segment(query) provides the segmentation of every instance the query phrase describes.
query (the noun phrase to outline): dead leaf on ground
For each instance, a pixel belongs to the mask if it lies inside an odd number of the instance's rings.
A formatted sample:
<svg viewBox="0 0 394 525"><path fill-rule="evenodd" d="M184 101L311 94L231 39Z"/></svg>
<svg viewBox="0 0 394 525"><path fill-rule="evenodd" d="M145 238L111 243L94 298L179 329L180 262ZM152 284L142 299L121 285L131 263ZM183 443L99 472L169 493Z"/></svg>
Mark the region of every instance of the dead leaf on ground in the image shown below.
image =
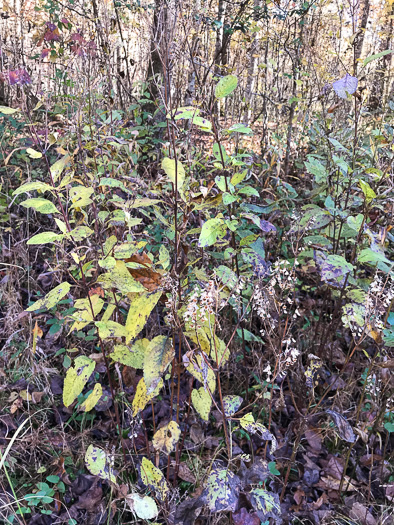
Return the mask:
<svg viewBox="0 0 394 525"><path fill-rule="evenodd" d="M373 515L369 512L368 508L361 504L362 503L354 502L350 512L350 518L357 521L358 525L377 525L377 522Z"/></svg>

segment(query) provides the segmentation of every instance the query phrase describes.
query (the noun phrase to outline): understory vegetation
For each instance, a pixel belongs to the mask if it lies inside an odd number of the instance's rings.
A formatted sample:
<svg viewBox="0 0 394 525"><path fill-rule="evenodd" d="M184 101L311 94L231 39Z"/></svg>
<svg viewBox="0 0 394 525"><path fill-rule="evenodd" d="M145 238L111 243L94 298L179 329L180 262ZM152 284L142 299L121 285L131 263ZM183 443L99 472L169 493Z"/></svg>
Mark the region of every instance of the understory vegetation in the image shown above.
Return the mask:
<svg viewBox="0 0 394 525"><path fill-rule="evenodd" d="M393 218L394 94L391 63L393 4L375 6L350 0L344 7L322 2L276 4L261 2L184 4L158 0L151 5L115 3L36 2L31 11L5 9L9 33L0 40L0 211L1 233L0 296L0 522L19 525L184 524L232 524L236 525L305 524L381 525L393 523L394 475L394 283ZM127 45L128 29L145 23L145 73L135 77ZM16 21L33 25L37 32L26 51Z"/></svg>

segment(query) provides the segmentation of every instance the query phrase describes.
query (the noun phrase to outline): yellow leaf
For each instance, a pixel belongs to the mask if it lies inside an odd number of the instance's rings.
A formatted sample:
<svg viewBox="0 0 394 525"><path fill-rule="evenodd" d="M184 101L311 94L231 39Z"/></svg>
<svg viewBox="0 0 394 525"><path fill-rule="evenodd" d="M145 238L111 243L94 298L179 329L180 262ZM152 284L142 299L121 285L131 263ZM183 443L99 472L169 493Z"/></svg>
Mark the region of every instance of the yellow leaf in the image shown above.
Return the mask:
<svg viewBox="0 0 394 525"><path fill-rule="evenodd" d="M100 337L103 339L114 337L118 338L127 336L127 332L126 327L114 321L108 321L104 322L102 321L98 321L94 324L98 327Z"/></svg>
<svg viewBox="0 0 394 525"><path fill-rule="evenodd" d="M137 386L134 398L132 403L133 417L135 417L139 412L143 410L149 401L153 399L157 395L158 395L160 391L164 384L162 378L154 391L148 394L144 378L141 378Z"/></svg>
<svg viewBox="0 0 394 525"><path fill-rule="evenodd" d="M171 421L165 426L160 429L154 434L153 441L153 447L157 450L159 450L167 454L169 454L174 451L176 444L179 440L181 433L179 426L175 421Z"/></svg>
<svg viewBox="0 0 394 525"><path fill-rule="evenodd" d="M111 463L105 451L100 448L90 445L87 450L85 456L85 462L86 466L90 473L103 479L109 480L116 484L116 479L113 473Z"/></svg>
<svg viewBox="0 0 394 525"><path fill-rule="evenodd" d="M144 286L133 278L130 273L124 261L117 260L114 268L99 277L98 281L102 284L103 288L110 289L110 290L114 288L125 294L130 293L136 293L145 292L146 290Z"/></svg>
<svg viewBox="0 0 394 525"><path fill-rule="evenodd" d="M63 402L66 407L70 406L82 391L93 371L95 367L95 362L87 357L85 356L80 356L75 359L74 367L68 369L64 383L63 394Z"/></svg>
<svg viewBox="0 0 394 525"><path fill-rule="evenodd" d="M152 294L144 293L136 297L131 303L126 322L126 331L127 329L126 343L128 343L137 336L144 327L152 311L161 297L162 293L161 291Z"/></svg>
<svg viewBox="0 0 394 525"><path fill-rule="evenodd" d="M169 488L163 474L159 469L154 466L152 462L145 457L143 457L140 469L141 477L142 482L147 486L154 489L158 498L162 501L164 501L169 491Z"/></svg>
<svg viewBox="0 0 394 525"><path fill-rule="evenodd" d="M162 375L168 367L174 356L174 349L172 345L172 340L166 336L156 336L150 343L147 349L144 360L144 378L148 394L155 389L156 386L159 382Z"/></svg>
<svg viewBox="0 0 394 525"><path fill-rule="evenodd" d="M209 415L211 408L212 404L212 400L210 395L203 386L198 389L193 389L191 397L193 405L196 410L200 416L203 420L208 421Z"/></svg>
<svg viewBox="0 0 394 525"><path fill-rule="evenodd" d="M36 350L37 341L38 337L42 338L43 334L43 332L39 327L37 322L36 320L35 326L33 330L33 340L32 351L33 355L35 354Z"/></svg>
<svg viewBox="0 0 394 525"><path fill-rule="evenodd" d="M114 350L109 356L115 361L130 367L138 369L142 369L143 367L144 359L151 341L145 338L136 341L131 347L124 345L115 345Z"/></svg>
<svg viewBox="0 0 394 525"><path fill-rule="evenodd" d="M82 404L80 408L83 412L88 412L94 408L103 394L102 387L100 383L96 383L91 393L87 398Z"/></svg>
<svg viewBox="0 0 394 525"><path fill-rule="evenodd" d="M215 375L212 369L208 365L205 359L209 359L206 356L204 360L200 354L191 359L189 364L186 368L188 372L206 387L208 387L212 395L215 391L216 387L216 380Z"/></svg>

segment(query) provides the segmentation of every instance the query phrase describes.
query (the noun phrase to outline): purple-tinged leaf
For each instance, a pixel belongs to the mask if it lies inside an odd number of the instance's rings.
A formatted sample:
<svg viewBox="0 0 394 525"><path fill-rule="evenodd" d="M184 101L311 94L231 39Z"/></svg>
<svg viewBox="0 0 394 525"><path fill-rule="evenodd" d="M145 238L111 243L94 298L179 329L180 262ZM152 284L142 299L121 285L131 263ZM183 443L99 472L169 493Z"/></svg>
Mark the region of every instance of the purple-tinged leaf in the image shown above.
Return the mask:
<svg viewBox="0 0 394 525"><path fill-rule="evenodd" d="M32 79L28 73L25 69L19 69L17 70L9 71L8 76L10 85L28 85L32 83Z"/></svg>
<svg viewBox="0 0 394 525"><path fill-rule="evenodd" d="M352 94L356 92L358 84L358 79L352 76L347 73L345 76L332 84L333 88L338 96L343 99L347 99L348 94Z"/></svg>

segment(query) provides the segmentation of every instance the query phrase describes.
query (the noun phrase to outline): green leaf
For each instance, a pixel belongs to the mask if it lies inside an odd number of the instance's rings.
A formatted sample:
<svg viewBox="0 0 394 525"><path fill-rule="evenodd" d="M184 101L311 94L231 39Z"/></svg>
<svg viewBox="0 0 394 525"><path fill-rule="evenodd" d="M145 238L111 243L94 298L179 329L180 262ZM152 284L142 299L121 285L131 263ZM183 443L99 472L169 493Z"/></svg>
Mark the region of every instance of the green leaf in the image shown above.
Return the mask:
<svg viewBox="0 0 394 525"><path fill-rule="evenodd" d="M147 394L149 394L156 388L160 381L161 377L170 364L175 354L171 338L164 336L156 336L150 343L146 351L143 368L144 370L144 374L145 384L147 388Z"/></svg>
<svg viewBox="0 0 394 525"><path fill-rule="evenodd" d="M142 369L144 361L145 356L150 343L149 339L143 338L145 339L138 340L130 347L126 345L114 345L114 351L109 355L114 361L136 369Z"/></svg>
<svg viewBox="0 0 394 525"><path fill-rule="evenodd" d="M36 235L27 241L27 245L41 245L43 244L55 242L55 241L63 239L63 235L54 233L55 232L43 232L41 233Z"/></svg>
<svg viewBox="0 0 394 525"><path fill-rule="evenodd" d="M220 218L213 218L215 219L210 219L205 222L202 227L201 232L198 243L199 247L203 248L205 247L214 245L217 241L225 236L227 231L227 227L224 221Z"/></svg>
<svg viewBox="0 0 394 525"><path fill-rule="evenodd" d="M130 507L130 509L136 516L142 520L148 520L153 519L157 516L159 512L156 503L152 497L146 496L141 496L137 493L133 493L127 495L125 499Z"/></svg>
<svg viewBox="0 0 394 525"><path fill-rule="evenodd" d="M141 480L145 485L153 489L160 500L163 501L165 500L169 491L169 488L161 470L155 467L151 461L143 456L140 468Z"/></svg>
<svg viewBox="0 0 394 525"><path fill-rule="evenodd" d="M364 218L362 214L358 214L356 217L350 216L348 217L346 222L350 228L358 232L359 232L360 229L363 223Z"/></svg>
<svg viewBox="0 0 394 525"><path fill-rule="evenodd" d="M162 161L161 166L170 180L175 186L176 170L177 172L177 189L180 190L184 184L185 178L185 171L183 166L180 161L174 162L176 160L165 157Z"/></svg>
<svg viewBox="0 0 394 525"><path fill-rule="evenodd" d="M116 483L116 479L112 469L111 463L108 456L103 449L90 445L87 450L85 456L85 462L86 466L90 473L103 479Z"/></svg>
<svg viewBox="0 0 394 525"><path fill-rule="evenodd" d="M192 118L200 113L200 109L192 106L188 106L184 107L181 107L177 108L177 109L174 116L174 120L184 119L188 119ZM171 119L172 117L170 113L168 113L166 117L166 118Z"/></svg>
<svg viewBox="0 0 394 525"><path fill-rule="evenodd" d="M221 144L220 147L218 143L214 143L212 150L212 152L214 156L218 162L222 163L222 157L225 164L228 162L229 158L226 151L225 147ZM222 191L226 190L225 189L225 183L222 187ZM223 180L225 180L225 177L222 177Z"/></svg>
<svg viewBox="0 0 394 525"><path fill-rule="evenodd" d="M203 387L198 388L200 389L193 389L191 395L192 403L194 407L200 416L204 421L208 421L211 408L212 404L212 400L210 395L208 391Z"/></svg>
<svg viewBox="0 0 394 525"><path fill-rule="evenodd" d="M68 293L71 287L70 283L64 282L56 287L47 294L42 298L38 300L25 311L32 312L44 308L48 310L53 307L57 305L60 300Z"/></svg>
<svg viewBox="0 0 394 525"><path fill-rule="evenodd" d="M31 198L21 203L21 205L27 208L32 208L37 211L41 213L46 214L59 213L55 205L50 201L46 199L42 198Z"/></svg>
<svg viewBox="0 0 394 525"><path fill-rule="evenodd" d="M388 347L393 348L394 346L394 330L392 329L386 329L384 330L383 331L383 337L384 345Z"/></svg>
<svg viewBox="0 0 394 525"><path fill-rule="evenodd" d="M226 97L236 89L238 81L237 77L234 75L229 75L224 77L220 80L216 86L215 91L215 98L220 99Z"/></svg>
<svg viewBox="0 0 394 525"><path fill-rule="evenodd" d="M387 49L379 53L372 55L371 55L364 60L363 65L365 66L372 61L380 58L384 56L394 52L394 50Z"/></svg>
<svg viewBox="0 0 394 525"><path fill-rule="evenodd" d="M384 427L389 433L393 433L394 431L394 423L388 422L387 421L384 425Z"/></svg>
<svg viewBox="0 0 394 525"><path fill-rule="evenodd" d="M238 132L236 133L251 134L253 133L252 129L248 127L241 123L239 123L231 126L227 131L231 133Z"/></svg>
<svg viewBox="0 0 394 525"><path fill-rule="evenodd" d="M0 113L7 115L11 115L15 113L20 111L20 109L18 108L12 108L5 106L0 106Z"/></svg>
<svg viewBox="0 0 394 525"><path fill-rule="evenodd" d="M272 461L268 463L268 468L271 474L276 475L280 475L280 471L278 471L276 467L276 462L274 461Z"/></svg>
<svg viewBox="0 0 394 525"><path fill-rule="evenodd" d="M368 204L377 196L376 194L367 182L362 181L364 180L359 180L359 184L364 194L367 205Z"/></svg>
<svg viewBox="0 0 394 525"><path fill-rule="evenodd" d="M145 293L140 295L133 300L130 306L126 322L127 335L126 340L126 345L139 334L144 327L152 311L163 293L160 291L156 293Z"/></svg>
<svg viewBox="0 0 394 525"><path fill-rule="evenodd" d="M95 362L91 359L85 356L80 356L75 359L73 367L68 369L64 382L63 393L63 402L66 407L70 406L82 391L87 382L94 370L95 366Z"/></svg>
<svg viewBox="0 0 394 525"><path fill-rule="evenodd" d="M389 264L391 264L391 262L381 253L374 251L370 248L366 248L361 251L357 258L359 263L364 263L372 265L376 265L377 263L382 262Z"/></svg>
<svg viewBox="0 0 394 525"><path fill-rule="evenodd" d="M36 182L29 182L24 184L18 188L13 192L13 196L16 196L22 193L28 192L36 190L47 191L53 189L53 187L48 184L38 181L34 181Z"/></svg>
<svg viewBox="0 0 394 525"><path fill-rule="evenodd" d="M30 158L34 159L38 159L42 157L42 153L39 152L31 148L27 148L26 151Z"/></svg>
<svg viewBox="0 0 394 525"><path fill-rule="evenodd" d="M351 275L353 271L353 265L347 262L343 256L330 254L325 258L321 265L320 272L321 270L321 277L323 281L334 286L337 286L344 283L347 275Z"/></svg>
<svg viewBox="0 0 394 525"><path fill-rule="evenodd" d="M212 127L212 126L211 122L207 119L199 116L194 116L191 123L199 127L204 131L211 131Z"/></svg>

